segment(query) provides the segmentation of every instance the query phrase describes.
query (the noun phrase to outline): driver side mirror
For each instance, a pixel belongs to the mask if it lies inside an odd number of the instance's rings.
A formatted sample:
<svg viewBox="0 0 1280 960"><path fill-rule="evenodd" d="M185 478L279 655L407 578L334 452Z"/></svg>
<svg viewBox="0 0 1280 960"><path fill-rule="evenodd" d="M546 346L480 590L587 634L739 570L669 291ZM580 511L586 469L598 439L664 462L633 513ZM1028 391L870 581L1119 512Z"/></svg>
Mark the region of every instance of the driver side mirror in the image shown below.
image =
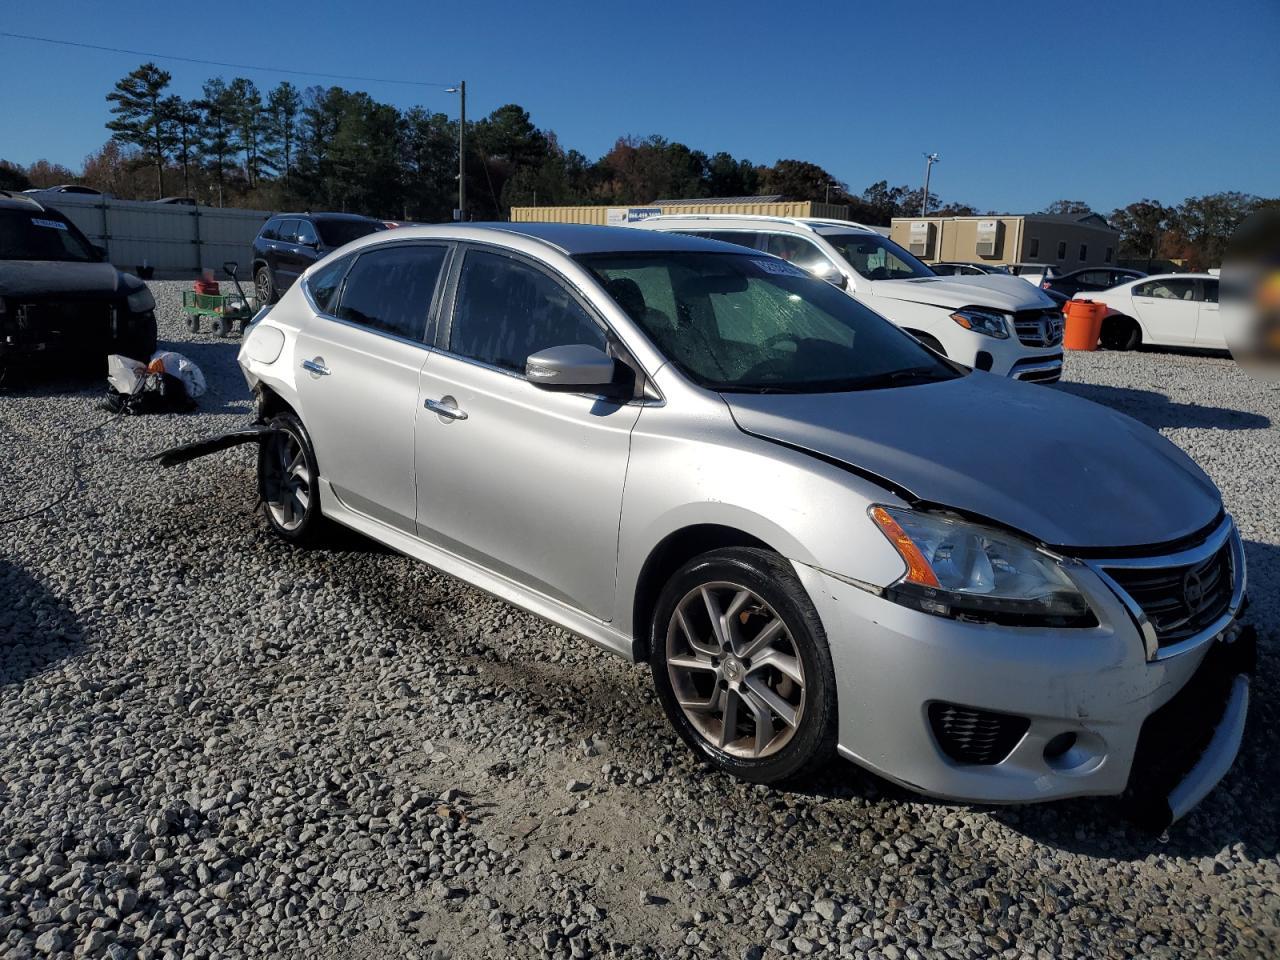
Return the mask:
<svg viewBox="0 0 1280 960"><path fill-rule="evenodd" d="M525 374L529 382L544 390L569 392L595 392L618 395L630 390L623 372L628 370L597 347L585 344L572 344L547 348L530 355L526 361Z"/></svg>
<svg viewBox="0 0 1280 960"><path fill-rule="evenodd" d="M846 289L848 285L848 278L834 264L826 264L825 267L813 272L815 276L841 289Z"/></svg>

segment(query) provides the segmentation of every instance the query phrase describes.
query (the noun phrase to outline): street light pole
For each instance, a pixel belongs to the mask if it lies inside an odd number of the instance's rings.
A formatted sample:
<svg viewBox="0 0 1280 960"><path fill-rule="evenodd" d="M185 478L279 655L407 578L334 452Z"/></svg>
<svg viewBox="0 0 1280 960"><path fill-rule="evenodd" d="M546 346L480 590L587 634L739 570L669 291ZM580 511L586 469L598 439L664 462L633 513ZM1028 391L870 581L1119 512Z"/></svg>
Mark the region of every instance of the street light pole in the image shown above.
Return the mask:
<svg viewBox="0 0 1280 960"><path fill-rule="evenodd" d="M464 79L457 87L447 88L447 92L460 94L459 136L458 159L459 166L458 179L458 209L455 219L462 221L466 220L465 167L465 137L466 115L466 84Z"/></svg>
<svg viewBox="0 0 1280 960"><path fill-rule="evenodd" d="M929 194L929 189L931 169L932 165L940 160L939 156L936 152L926 154L926 170L920 217L926 216Z"/></svg>

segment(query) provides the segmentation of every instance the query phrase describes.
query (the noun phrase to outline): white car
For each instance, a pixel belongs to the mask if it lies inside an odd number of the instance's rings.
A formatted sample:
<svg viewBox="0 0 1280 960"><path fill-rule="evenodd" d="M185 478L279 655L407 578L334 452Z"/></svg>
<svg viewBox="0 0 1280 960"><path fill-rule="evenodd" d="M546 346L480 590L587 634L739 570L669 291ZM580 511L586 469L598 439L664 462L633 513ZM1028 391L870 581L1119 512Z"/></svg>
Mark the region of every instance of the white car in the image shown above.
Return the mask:
<svg viewBox="0 0 1280 960"><path fill-rule="evenodd" d="M1127 350L1146 344L1226 349L1227 345L1219 312L1219 278L1208 273L1182 273L1144 277L1104 291L1082 293L1076 297L1104 304L1109 308L1102 327L1102 345L1108 349Z"/></svg>
<svg viewBox="0 0 1280 960"><path fill-rule="evenodd" d="M1004 275L942 277L895 242L864 225L839 220L703 214L656 216L631 225L637 228L679 233L720 240L768 252L844 289L852 297L904 329L935 351L970 367L1015 379L1039 382L1055 382L1061 378L1063 321L1061 311L1051 298L1017 278Z"/></svg>
<svg viewBox="0 0 1280 960"><path fill-rule="evenodd" d="M1017 263L1007 265L1007 269L1010 274L1026 281L1039 289L1044 281L1060 275L1061 271L1055 266L1051 264L1031 263Z"/></svg>

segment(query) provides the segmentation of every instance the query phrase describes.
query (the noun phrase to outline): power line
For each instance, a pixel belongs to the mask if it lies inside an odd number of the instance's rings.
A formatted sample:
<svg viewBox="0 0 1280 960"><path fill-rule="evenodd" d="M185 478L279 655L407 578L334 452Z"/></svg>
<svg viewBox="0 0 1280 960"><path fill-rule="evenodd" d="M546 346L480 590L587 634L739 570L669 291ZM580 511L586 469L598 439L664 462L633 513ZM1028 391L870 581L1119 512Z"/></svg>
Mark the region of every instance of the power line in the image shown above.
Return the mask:
<svg viewBox="0 0 1280 960"><path fill-rule="evenodd" d="M371 83L381 83L407 85L436 88L448 88L456 84L348 75L225 62L171 55L58 39L0 31L0 37L32 41L102 51L125 54L153 59L170 60L202 65L272 73L319 77Z"/></svg>

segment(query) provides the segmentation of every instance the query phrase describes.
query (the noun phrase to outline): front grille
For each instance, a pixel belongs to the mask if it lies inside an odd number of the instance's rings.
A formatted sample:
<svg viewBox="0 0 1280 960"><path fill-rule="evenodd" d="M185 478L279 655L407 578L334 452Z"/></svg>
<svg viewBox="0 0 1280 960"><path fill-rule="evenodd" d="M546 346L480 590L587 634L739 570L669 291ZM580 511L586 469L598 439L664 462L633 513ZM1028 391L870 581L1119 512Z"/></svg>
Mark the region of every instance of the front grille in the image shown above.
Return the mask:
<svg viewBox="0 0 1280 960"><path fill-rule="evenodd" d="M1014 324L1019 339L1022 344L1033 347L1050 347L1060 345L1063 339L1064 323L1062 312L1055 309L1017 311L1014 315Z"/></svg>
<svg viewBox="0 0 1280 960"><path fill-rule="evenodd" d="M980 710L951 703L939 701L929 704L928 715L933 733L940 747L947 756L961 763L980 765L994 765L1006 758L1029 728L1029 719L1019 716Z"/></svg>
<svg viewBox="0 0 1280 960"><path fill-rule="evenodd" d="M43 301L15 304L15 329L10 342L23 343L43 343L60 342L84 347L107 343L116 333L116 307L107 301Z"/></svg>
<svg viewBox="0 0 1280 960"><path fill-rule="evenodd" d="M1142 610L1155 630L1159 647L1164 647L1181 642L1206 629L1228 611L1234 591L1235 573L1233 567L1231 538L1210 556L1197 563L1161 568L1103 567L1106 572Z"/></svg>

